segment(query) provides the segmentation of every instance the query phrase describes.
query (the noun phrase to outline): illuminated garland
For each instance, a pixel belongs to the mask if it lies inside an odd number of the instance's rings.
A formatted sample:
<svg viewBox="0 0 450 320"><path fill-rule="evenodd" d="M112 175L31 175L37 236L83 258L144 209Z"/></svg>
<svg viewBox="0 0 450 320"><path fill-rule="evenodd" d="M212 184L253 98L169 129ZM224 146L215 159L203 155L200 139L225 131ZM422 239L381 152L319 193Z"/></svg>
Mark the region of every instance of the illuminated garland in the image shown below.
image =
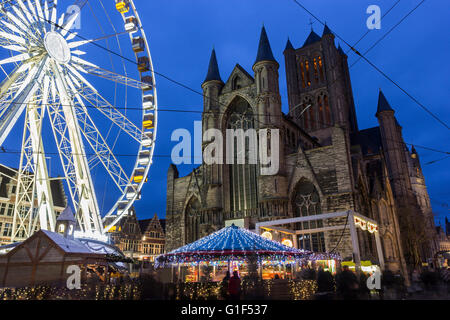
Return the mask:
<svg viewBox="0 0 450 320"><path fill-rule="evenodd" d="M273 261L283 264L290 264L295 263L304 264L308 261L325 260L331 259L340 260L340 255L331 253L313 253L313 252L286 246L280 243L258 235L248 230L231 225L194 242L162 255L158 256L155 260L155 268L167 267L177 264L187 264L192 266L202 262L212 263L212 265L225 265L230 261L247 261L250 257L254 258L259 263L263 263L266 261Z"/></svg>

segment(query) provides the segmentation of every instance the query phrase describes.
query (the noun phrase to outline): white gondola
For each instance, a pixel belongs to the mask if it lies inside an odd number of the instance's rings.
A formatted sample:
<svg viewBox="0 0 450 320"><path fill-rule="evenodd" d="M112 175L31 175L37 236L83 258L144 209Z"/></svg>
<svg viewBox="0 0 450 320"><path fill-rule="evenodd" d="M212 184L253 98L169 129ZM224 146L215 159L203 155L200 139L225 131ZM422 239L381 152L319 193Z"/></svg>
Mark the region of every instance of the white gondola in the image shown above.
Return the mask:
<svg viewBox="0 0 450 320"><path fill-rule="evenodd" d="M137 185L131 185L133 186L128 186L126 190L126 197L128 200L132 200L135 196L137 193Z"/></svg>
<svg viewBox="0 0 450 320"><path fill-rule="evenodd" d="M139 165L146 166L150 163L151 159L151 155L149 150L144 150L139 153L138 161Z"/></svg>
<svg viewBox="0 0 450 320"><path fill-rule="evenodd" d="M137 53L139 52L143 52L145 49L145 42L143 38L139 36L140 37L134 37L132 41L132 47L133 51Z"/></svg>
<svg viewBox="0 0 450 320"><path fill-rule="evenodd" d="M138 30L137 25L137 21L135 17L133 16L126 18L125 26L124 26L126 31L130 33L133 33L137 31Z"/></svg>
<svg viewBox="0 0 450 320"><path fill-rule="evenodd" d="M150 131L150 132L143 133L142 138L142 145L147 148L151 147L153 143L153 132Z"/></svg>
<svg viewBox="0 0 450 320"><path fill-rule="evenodd" d="M128 201L122 201L118 203L117 212L118 214L122 214L124 211L128 203Z"/></svg>
<svg viewBox="0 0 450 320"><path fill-rule="evenodd" d="M143 109L146 110L153 110L154 108L154 97L152 93L147 93L149 94L145 94L143 98Z"/></svg>

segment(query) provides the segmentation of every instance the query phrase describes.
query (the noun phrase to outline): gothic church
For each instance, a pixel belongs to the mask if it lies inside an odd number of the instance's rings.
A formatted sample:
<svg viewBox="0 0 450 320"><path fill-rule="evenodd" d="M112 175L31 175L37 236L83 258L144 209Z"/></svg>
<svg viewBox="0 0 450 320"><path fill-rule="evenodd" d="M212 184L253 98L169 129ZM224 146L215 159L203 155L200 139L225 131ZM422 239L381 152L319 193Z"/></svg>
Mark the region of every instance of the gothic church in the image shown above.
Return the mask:
<svg viewBox="0 0 450 320"><path fill-rule="evenodd" d="M204 96L203 129L216 128L223 132L228 128L280 129L279 171L277 175L265 176L259 174L258 164L203 164L185 177L180 177L175 165L169 167L167 181L167 230L166 247L168 251L194 241L225 226L226 220L245 219L248 229L254 229L256 222L342 211L351 209L378 222L386 268L404 273L432 257L435 246L433 237L434 223L432 211L418 155L413 146L410 151L402 138L402 128L396 119L394 109L380 90L378 106L372 106L380 126L360 130L358 126L346 54L336 45L333 33L326 25L321 36L312 31L302 46L296 49L288 39L284 52L289 110L288 115L282 112L279 88L279 63L275 60L264 26L262 30L255 63L251 74L237 64L226 82L222 82L215 51L213 50L206 78L202 85ZM298 239L298 247L321 252L336 249L344 259L352 259L352 244L349 231L333 230L317 232L320 228L344 222L345 218L296 223L295 229L312 230ZM360 234L359 241L362 259L377 261L374 241L366 231ZM203 141L204 148L211 141Z"/></svg>

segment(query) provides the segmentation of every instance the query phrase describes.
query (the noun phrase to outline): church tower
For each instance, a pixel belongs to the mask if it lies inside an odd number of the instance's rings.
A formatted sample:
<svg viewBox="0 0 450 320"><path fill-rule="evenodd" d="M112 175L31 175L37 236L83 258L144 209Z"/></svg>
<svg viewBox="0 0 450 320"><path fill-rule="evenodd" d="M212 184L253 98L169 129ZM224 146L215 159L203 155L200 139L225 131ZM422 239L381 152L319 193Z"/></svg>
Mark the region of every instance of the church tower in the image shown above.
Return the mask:
<svg viewBox="0 0 450 320"><path fill-rule="evenodd" d="M277 205L285 196L287 189L284 146L282 134L283 115L281 109L281 98L279 88L279 64L275 59L272 51L265 27L263 26L261 32L257 55L253 68L256 87L256 94L258 129L268 129L271 131L268 142L268 150L262 150L269 153L277 152L278 172L272 175L259 175L258 180L258 198L260 205L264 204L265 207L270 208ZM278 130L278 152L270 147L271 141L277 137L271 130Z"/></svg>
<svg viewBox="0 0 450 320"><path fill-rule="evenodd" d="M325 25L321 38L312 30L302 47L295 49L289 39L284 52L287 82L289 107L289 114L299 126L311 135L317 137L322 144L329 144L331 133L330 127L337 125L345 128L350 132L356 132L358 129L351 85L347 61L347 57L340 47L336 48L334 41L334 36L330 29Z"/></svg>
<svg viewBox="0 0 450 320"><path fill-rule="evenodd" d="M66 238L70 239L74 239L74 234L76 223L76 221L73 213L70 207L66 207L62 213L59 216L56 221L56 232L62 235Z"/></svg>

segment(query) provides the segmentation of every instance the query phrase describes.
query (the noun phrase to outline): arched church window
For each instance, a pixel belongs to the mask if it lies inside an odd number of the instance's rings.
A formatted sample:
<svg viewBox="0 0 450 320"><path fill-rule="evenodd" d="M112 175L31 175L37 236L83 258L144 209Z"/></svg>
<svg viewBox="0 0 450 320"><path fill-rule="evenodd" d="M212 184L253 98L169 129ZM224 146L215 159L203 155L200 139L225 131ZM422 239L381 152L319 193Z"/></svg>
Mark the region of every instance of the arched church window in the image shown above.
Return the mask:
<svg viewBox="0 0 450 320"><path fill-rule="evenodd" d="M302 84L302 88L305 88L306 86L306 80L304 64L302 61L300 64L300 69Z"/></svg>
<svg viewBox="0 0 450 320"><path fill-rule="evenodd" d="M331 126L331 111L330 109L328 96L325 94L323 97L324 108L325 112L325 122L327 126Z"/></svg>
<svg viewBox="0 0 450 320"><path fill-rule="evenodd" d="M238 139L234 139L233 143L234 145L233 164L229 164L230 182L230 205L231 211L243 211L249 209L257 208L257 164L250 164L250 156L256 156L250 154L250 139L246 135L244 148L238 145ZM227 129L243 129L244 131L255 128L253 110L246 100L242 98L237 98L232 103L227 121ZM243 149L245 153L245 164L237 164L238 152ZM257 150L256 146L253 146L252 150Z"/></svg>
<svg viewBox="0 0 450 320"><path fill-rule="evenodd" d="M306 59L305 64L306 81L306 83L308 87L311 86L310 71L309 61L307 60Z"/></svg>
<svg viewBox="0 0 450 320"><path fill-rule="evenodd" d="M232 90L237 90L241 88L241 80L239 76L235 76L233 79L232 84Z"/></svg>
<svg viewBox="0 0 450 320"><path fill-rule="evenodd" d="M200 203L198 199L194 197L189 202L186 208L185 214L186 220L185 218L185 223L186 243L190 243L195 241L200 238L200 219L201 213L200 211L201 207Z"/></svg>
<svg viewBox="0 0 450 320"><path fill-rule="evenodd" d="M319 56L318 59L319 69L320 81L323 82L324 82L324 75L323 64L321 56Z"/></svg>
<svg viewBox="0 0 450 320"><path fill-rule="evenodd" d="M314 74L315 83L318 83L319 82L319 78L318 63L318 58L314 58L313 60Z"/></svg>
<svg viewBox="0 0 450 320"><path fill-rule="evenodd" d="M310 182L306 180L302 180L296 186L292 200L292 205L294 217L303 217L317 215L322 213L320 201L320 197L314 185ZM316 252L325 252L324 232L317 232L315 233L303 233L298 237L300 247L307 250L312 250ZM303 230L314 229L323 227L323 220L312 220L303 222L296 223L295 228L297 230Z"/></svg>
<svg viewBox="0 0 450 320"><path fill-rule="evenodd" d="M318 118L319 116L318 123L318 127L324 127L324 110L323 103L322 98L323 100L323 95L319 95L317 98L318 108Z"/></svg>

